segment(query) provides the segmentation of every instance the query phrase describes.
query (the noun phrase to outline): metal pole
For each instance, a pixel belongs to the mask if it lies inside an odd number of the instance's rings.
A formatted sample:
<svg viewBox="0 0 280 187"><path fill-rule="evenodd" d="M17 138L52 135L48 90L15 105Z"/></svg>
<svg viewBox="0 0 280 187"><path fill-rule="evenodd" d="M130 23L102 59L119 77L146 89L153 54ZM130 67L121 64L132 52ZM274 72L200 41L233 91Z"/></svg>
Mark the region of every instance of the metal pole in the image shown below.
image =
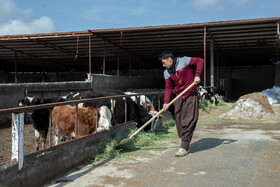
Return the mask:
<svg viewBox="0 0 280 187"><path fill-rule="evenodd" d="M132 66L132 60L130 55L130 57L129 70L129 76L131 76Z"/></svg>
<svg viewBox="0 0 280 187"><path fill-rule="evenodd" d="M125 124L127 121L127 98L125 96Z"/></svg>
<svg viewBox="0 0 280 187"><path fill-rule="evenodd" d="M45 64L43 59L42 62L42 82L45 82L44 78L45 70Z"/></svg>
<svg viewBox="0 0 280 187"><path fill-rule="evenodd" d="M206 87L206 26L204 26L204 87Z"/></svg>
<svg viewBox="0 0 280 187"><path fill-rule="evenodd" d="M161 109L160 104L160 95L158 95L158 111L162 110Z"/></svg>
<svg viewBox="0 0 280 187"><path fill-rule="evenodd" d="M91 75L92 71L90 70L92 70L91 65L92 60L91 59L91 33L89 30L89 71L90 81L91 79Z"/></svg>
<svg viewBox="0 0 280 187"><path fill-rule="evenodd" d="M98 125L99 118L98 117L99 110L98 109L99 105L98 107L98 102L96 102L96 131L99 126Z"/></svg>
<svg viewBox="0 0 280 187"><path fill-rule="evenodd" d="M119 77L119 48L118 46L117 53L117 77Z"/></svg>
<svg viewBox="0 0 280 187"><path fill-rule="evenodd" d="M217 61L217 66L216 71L217 69L216 78L216 85L218 88L219 84L219 62L220 54L217 54L217 59L216 57Z"/></svg>
<svg viewBox="0 0 280 187"><path fill-rule="evenodd" d="M213 37L210 41L210 75L211 85L211 89L213 92L214 82L214 44Z"/></svg>
<svg viewBox="0 0 280 187"><path fill-rule="evenodd" d="M278 21L277 24L277 43L278 43L276 47L276 59L277 61L280 60L280 53L279 55L280 47L280 28L279 24L280 26L280 21Z"/></svg>
<svg viewBox="0 0 280 187"><path fill-rule="evenodd" d="M76 138L78 138L78 104L76 104L76 123L75 130Z"/></svg>
<svg viewBox="0 0 280 187"><path fill-rule="evenodd" d="M49 147L53 146L52 145L52 108L50 108L49 111Z"/></svg>
<svg viewBox="0 0 280 187"><path fill-rule="evenodd" d="M17 71L17 51L15 51L15 78L14 76L15 80L15 84L16 83L18 82Z"/></svg>
<svg viewBox="0 0 280 187"><path fill-rule="evenodd" d="M102 67L103 71L103 76L105 73L105 69L106 55L106 42L104 39L104 51L103 64L103 69Z"/></svg>

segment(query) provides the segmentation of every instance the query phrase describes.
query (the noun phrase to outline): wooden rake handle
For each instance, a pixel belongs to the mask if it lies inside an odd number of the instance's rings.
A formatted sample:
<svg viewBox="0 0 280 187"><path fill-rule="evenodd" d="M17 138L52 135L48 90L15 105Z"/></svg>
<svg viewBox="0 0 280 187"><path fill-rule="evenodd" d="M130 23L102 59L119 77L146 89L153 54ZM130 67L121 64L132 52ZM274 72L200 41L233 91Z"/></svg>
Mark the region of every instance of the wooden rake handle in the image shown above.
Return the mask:
<svg viewBox="0 0 280 187"><path fill-rule="evenodd" d="M159 112L148 121L140 128L130 136L130 138L134 137L136 135L142 130L151 122L158 116L163 112L164 112L164 109L161 109ZM182 92L177 96L170 102L167 105L168 107L172 104L180 97L189 90L189 89L195 85L195 82L194 82L190 85Z"/></svg>

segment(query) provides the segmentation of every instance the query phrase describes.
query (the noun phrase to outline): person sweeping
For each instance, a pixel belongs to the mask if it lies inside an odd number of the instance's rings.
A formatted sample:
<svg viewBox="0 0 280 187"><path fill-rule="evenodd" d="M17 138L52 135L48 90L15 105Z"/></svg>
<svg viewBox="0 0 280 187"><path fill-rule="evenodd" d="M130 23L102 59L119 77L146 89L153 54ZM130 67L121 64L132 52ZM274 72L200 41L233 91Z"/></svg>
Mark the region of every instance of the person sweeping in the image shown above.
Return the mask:
<svg viewBox="0 0 280 187"><path fill-rule="evenodd" d="M166 68L164 72L165 86L165 92L164 103L163 107L164 111L168 110L168 104L171 98L172 90L178 95L190 85L193 83L198 84L200 81L200 76L203 70L204 62L203 58L189 57L178 57L174 58L173 54L169 51L163 51L159 56L159 61L161 61L164 68ZM181 157L186 155L189 153L191 140L197 123L199 111L198 99L197 92L197 86L195 85L185 93L178 99L174 103L174 108L175 118L178 135L181 140L181 145L178 151L174 156ZM194 77L193 74L191 67L196 67L196 72Z"/></svg>

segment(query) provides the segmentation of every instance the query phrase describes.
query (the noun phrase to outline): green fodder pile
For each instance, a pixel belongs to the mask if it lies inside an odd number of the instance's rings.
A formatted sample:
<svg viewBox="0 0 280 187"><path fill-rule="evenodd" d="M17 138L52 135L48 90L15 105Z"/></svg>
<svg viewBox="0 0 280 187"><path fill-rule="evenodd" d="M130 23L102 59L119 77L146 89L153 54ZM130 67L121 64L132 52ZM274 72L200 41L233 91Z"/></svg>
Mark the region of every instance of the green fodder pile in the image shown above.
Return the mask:
<svg viewBox="0 0 280 187"><path fill-rule="evenodd" d="M133 140L127 143L120 146L118 146L119 141L114 139L110 140L98 153L88 160L88 162L93 163L97 163L105 160L123 157L123 153L125 153L141 149L142 148L155 148L159 146L163 146L165 145L165 141L169 140L175 137L173 133L169 132L170 128L174 126L175 125L175 121L174 120L170 120L162 123L156 130L152 132L148 132L142 131L133 138ZM129 137L136 131L131 131L128 136Z"/></svg>

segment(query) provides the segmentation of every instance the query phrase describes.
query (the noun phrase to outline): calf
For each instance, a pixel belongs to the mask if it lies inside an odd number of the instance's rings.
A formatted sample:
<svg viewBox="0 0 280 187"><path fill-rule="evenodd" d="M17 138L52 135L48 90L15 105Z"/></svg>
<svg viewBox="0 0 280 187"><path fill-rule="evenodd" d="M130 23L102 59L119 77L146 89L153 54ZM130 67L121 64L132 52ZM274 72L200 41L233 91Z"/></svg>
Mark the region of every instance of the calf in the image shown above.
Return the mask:
<svg viewBox="0 0 280 187"><path fill-rule="evenodd" d="M146 110L151 111L155 111L155 108L153 104L150 99L146 96L144 95L140 95L139 104L145 108ZM138 103L137 98L136 96L131 96L131 98L134 102ZM123 92L127 95L137 94L135 92Z"/></svg>
<svg viewBox="0 0 280 187"><path fill-rule="evenodd" d="M41 144L43 148L45 148L46 140L48 132L49 126L49 109L34 109L36 110L27 111L27 115L28 114L33 125L35 136L35 150L37 151L40 149L39 148ZM42 99L33 97L28 97L28 96L18 102L20 106L24 105L28 106L35 105L44 104L47 102Z"/></svg>
<svg viewBox="0 0 280 187"><path fill-rule="evenodd" d="M37 109L29 111L27 111L27 115L28 114L33 125L35 136L35 150L38 151L41 145L44 150L46 144L46 140L49 128L49 119L50 109L45 108L43 109ZM44 104L56 102L60 102L70 100L74 98L75 97L75 93L70 93L64 96L60 96L55 98L48 98L44 99L40 98L37 98L33 96L27 96L20 100L18 102L20 106L27 106Z"/></svg>
<svg viewBox="0 0 280 187"><path fill-rule="evenodd" d="M111 122L111 118L112 116L108 107L104 106L100 107L99 112L96 108L92 107L84 107L78 108L78 128L76 125L76 107L68 105L63 106L59 106L54 108L52 112L52 120L55 131L54 139L56 146L60 140L76 138L84 136L95 132L99 132L104 130L108 130L112 127ZM98 125L97 124L97 117L99 118ZM76 134L76 127L78 132Z"/></svg>
<svg viewBox="0 0 280 187"><path fill-rule="evenodd" d="M214 93L215 92L212 92L210 88L203 88L202 86L198 86L198 91L199 101L200 103L205 100L208 100L214 105L218 104L218 101L219 95Z"/></svg>
<svg viewBox="0 0 280 187"><path fill-rule="evenodd" d="M140 95L140 101L137 101L137 97L135 96L131 96L131 99L136 103L140 103L140 105L146 109L149 113L151 116L155 116L158 112L159 111L156 111L154 106L152 102L151 101L148 96L144 95ZM159 119L163 119L166 118L162 115L159 115L152 121L150 125L149 125L143 130L150 131L154 131L157 127L159 124ZM136 94L135 92L125 92L127 95Z"/></svg>
<svg viewBox="0 0 280 187"><path fill-rule="evenodd" d="M133 101L130 97L126 97L127 109L127 121L131 121L132 120L136 122L137 123L137 127L140 127L152 117L149 113L143 106L139 105ZM113 101L109 99L97 102L99 107L102 104L110 108L113 115L112 123L115 125L117 124L121 124L125 122L125 102L124 98L118 98ZM119 95L125 95L125 93L120 91L112 90L104 90L100 91L95 91L86 95L82 96L82 98L92 98L103 97ZM96 103L94 102L88 102L83 104L85 107L90 106L96 107ZM150 127L146 127L144 130L150 129Z"/></svg>

